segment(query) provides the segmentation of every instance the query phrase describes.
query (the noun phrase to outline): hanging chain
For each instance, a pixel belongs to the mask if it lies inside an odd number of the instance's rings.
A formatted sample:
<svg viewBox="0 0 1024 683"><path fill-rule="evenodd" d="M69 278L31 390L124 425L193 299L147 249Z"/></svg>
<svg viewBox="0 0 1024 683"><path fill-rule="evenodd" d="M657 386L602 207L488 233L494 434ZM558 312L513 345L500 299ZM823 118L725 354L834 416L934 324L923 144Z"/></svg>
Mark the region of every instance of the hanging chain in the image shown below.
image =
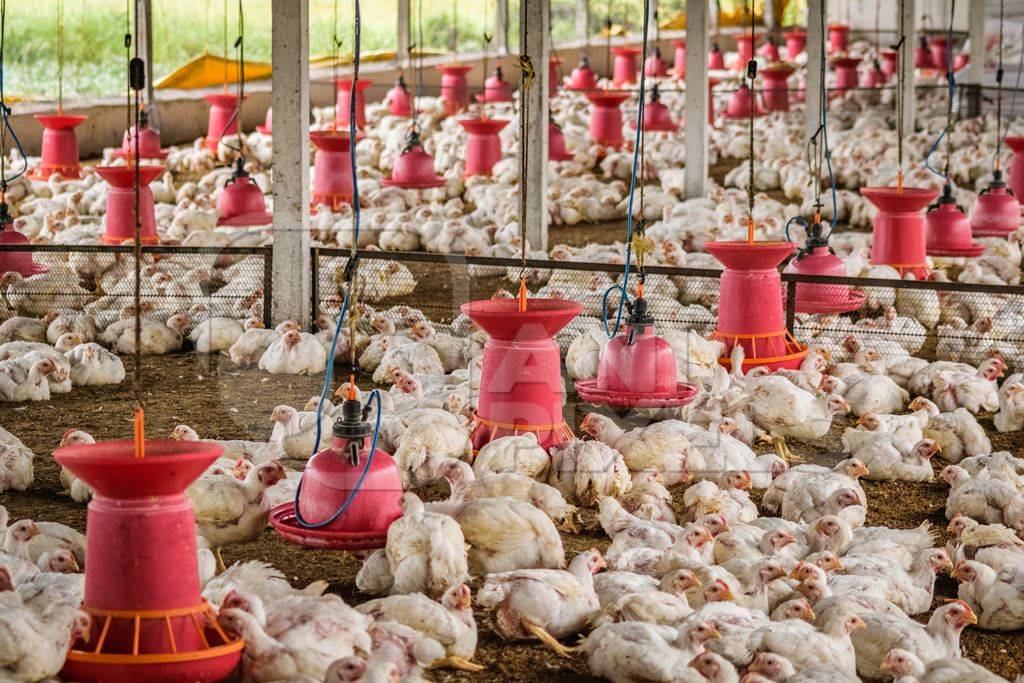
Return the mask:
<svg viewBox="0 0 1024 683"><path fill-rule="evenodd" d="M953 152L952 140L954 131L953 104L955 81L952 62L952 35L954 23L956 0L951 0L950 20L947 34L946 51L946 64L948 84L947 93L946 132L946 155L944 171L946 185L952 185L951 172L951 160Z"/></svg>
<svg viewBox="0 0 1024 683"><path fill-rule="evenodd" d="M125 25L124 44L126 55L126 71L130 71L130 64L132 56L132 51L131 51L133 39L131 30L132 0L125 0ZM127 120L126 129L130 131L133 123L131 78L129 78L126 84L126 118ZM130 148L127 158L127 163L131 166L132 160ZM142 163L139 159L135 163ZM134 133L138 136L138 130Z"/></svg>
<svg viewBox="0 0 1024 683"><path fill-rule="evenodd" d="M129 142L134 144L135 165L134 182L134 242L133 246L134 266L134 362L132 387L135 403L135 458L143 457L144 431L143 382L141 351L142 314L141 293L142 232L141 209L141 159L138 158L140 153L140 93L144 85L145 71L139 68L140 64L137 41L132 40L132 26L127 26L125 45L135 44L134 58L129 57L128 70L128 87L130 92L134 90L134 108L129 101L128 108L130 116L134 112L136 131L134 138ZM138 0L134 0L134 30L138 31L139 13ZM128 158L129 164L133 155L129 149Z"/></svg>
<svg viewBox="0 0 1024 683"><path fill-rule="evenodd" d="M332 62L332 70L333 100L337 109L339 89L339 57L341 42L338 34L339 18L339 9L338 0L334 0L333 5L333 25L331 54ZM331 131L336 129L339 112L335 111L335 115L330 125Z"/></svg>
<svg viewBox="0 0 1024 683"><path fill-rule="evenodd" d="M1002 105L1004 66L1003 57L1004 23L1004 0L1000 0L999 7L998 52L998 62L996 76L997 95L996 104L996 148L995 153L994 168L997 172L1001 172L1001 159L1000 159L1002 140Z"/></svg>
<svg viewBox="0 0 1024 683"><path fill-rule="evenodd" d="M353 233L349 263L351 263L348 320L350 379L353 383L359 367L356 354L356 325L359 317L358 312L359 283L357 250L361 216L357 174L357 152L356 108L361 52L361 12L359 0L354 0L353 5L353 73L350 86L349 109L349 127L350 169L353 181L353 211L352 215Z"/></svg>
<svg viewBox="0 0 1024 683"><path fill-rule="evenodd" d="M480 103L480 111L484 112L484 105L487 101L487 90L486 83L489 71L489 48L494 34L487 34L489 0L484 0L483 5L483 22L484 30L482 36L483 60L483 72L482 76L483 84L483 98L484 102Z"/></svg>
<svg viewBox="0 0 1024 683"><path fill-rule="evenodd" d="M904 72L907 56L907 49L905 31L905 0L899 0L899 39L895 47L897 54L896 86L897 148L898 167L897 174L897 189L902 192L904 160L904 138L905 132L904 127L905 111Z"/></svg>
<svg viewBox="0 0 1024 683"><path fill-rule="evenodd" d="M751 57L748 62L746 76L750 82L749 151L750 157L749 162L748 207L749 214L748 221L748 242L754 242L754 222L755 188L754 182L755 170L754 148L755 140L755 113L756 107L755 82L757 70L757 63L752 51ZM749 9L750 15L751 45L753 46L755 30L755 11L754 0L750 0Z"/></svg>
<svg viewBox="0 0 1024 683"><path fill-rule="evenodd" d="M529 166L529 146L528 141L530 125L530 103L531 89L537 76L530 57L525 52L518 57L521 74L520 99L520 178L519 217L521 273L520 278L519 303L520 311L526 311L526 293L525 274L527 258L527 233L526 229L527 211L527 198L526 185ZM521 29L522 35L521 48L527 48L529 28L525 25Z"/></svg>

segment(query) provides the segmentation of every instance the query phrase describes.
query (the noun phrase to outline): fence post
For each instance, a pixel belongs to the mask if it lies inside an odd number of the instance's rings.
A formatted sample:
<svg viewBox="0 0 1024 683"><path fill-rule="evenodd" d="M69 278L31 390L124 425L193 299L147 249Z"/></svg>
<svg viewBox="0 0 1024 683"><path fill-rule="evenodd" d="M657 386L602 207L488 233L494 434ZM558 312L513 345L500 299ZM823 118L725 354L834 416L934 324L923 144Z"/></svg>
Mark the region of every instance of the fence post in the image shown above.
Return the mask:
<svg viewBox="0 0 1024 683"><path fill-rule="evenodd" d="M313 247L311 251L310 267L312 280L310 285L311 299L311 311L310 318L314 325L316 319L319 314L319 289L320 247Z"/></svg>
<svg viewBox="0 0 1024 683"><path fill-rule="evenodd" d="M273 285L273 252L272 247L263 247L263 323L265 328L272 328Z"/></svg>
<svg viewBox="0 0 1024 683"><path fill-rule="evenodd" d="M791 281L786 281L784 285L786 289L786 303L785 307L786 323L786 329L794 333L796 292L796 283Z"/></svg>

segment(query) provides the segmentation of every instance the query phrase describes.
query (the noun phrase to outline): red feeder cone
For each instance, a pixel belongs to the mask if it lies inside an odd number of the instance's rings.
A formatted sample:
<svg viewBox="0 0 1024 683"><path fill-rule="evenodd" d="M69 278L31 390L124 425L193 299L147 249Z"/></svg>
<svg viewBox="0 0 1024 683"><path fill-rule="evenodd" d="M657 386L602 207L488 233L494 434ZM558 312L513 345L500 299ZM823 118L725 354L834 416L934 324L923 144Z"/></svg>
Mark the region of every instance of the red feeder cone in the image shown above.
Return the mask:
<svg viewBox="0 0 1024 683"><path fill-rule="evenodd" d="M719 79L712 78L708 78L708 124L714 126L715 116L714 87L720 83Z"/></svg>
<svg viewBox="0 0 1024 683"><path fill-rule="evenodd" d="M726 267L721 277L718 319L713 337L726 344L726 354L718 360L726 368L732 367L729 355L735 346L740 345L744 350L743 370L765 365L773 370L783 368L797 369L807 353L807 347L797 342L786 328L783 306L781 278L777 267L796 247L790 242L764 242L726 241L705 243L704 248Z"/></svg>
<svg viewBox="0 0 1024 683"><path fill-rule="evenodd" d="M526 310L520 311L518 299L491 299L463 304L460 310L489 335L484 349L478 406L473 418L472 440L475 451L496 438L528 432L536 433L539 444L546 449L571 439L573 435L562 415L562 390L560 353L552 337L582 310L582 304L570 301L547 299L526 299Z"/></svg>
<svg viewBox="0 0 1024 683"><path fill-rule="evenodd" d="M404 77L400 75L394 86L388 92L386 96L388 103L389 113L394 116L407 117L412 117L412 98L404 80Z"/></svg>
<svg viewBox="0 0 1024 683"><path fill-rule="evenodd" d="M167 157L168 151L161 148L161 144L159 131L153 129L148 126L147 117L143 111L140 115L141 132L138 139L139 148L139 158L144 159L155 159L162 160ZM114 152L115 156L119 158L135 158L135 144L136 126L132 126L124 133L122 147Z"/></svg>
<svg viewBox="0 0 1024 683"><path fill-rule="evenodd" d="M618 91L589 91L585 95L591 103L591 114L588 129L590 137L595 143L609 147L621 147L624 143L622 132L622 114L620 106L629 97L629 93Z"/></svg>
<svg viewBox="0 0 1024 683"><path fill-rule="evenodd" d="M135 166L100 167L94 169L110 185L104 222L104 233L101 239L106 244L120 244L125 241L134 240L135 230ZM138 168L140 180L139 198L140 214L140 240L142 244L157 244L159 240L156 229L154 197L149 185L165 171L165 166L139 166Z"/></svg>
<svg viewBox="0 0 1024 683"><path fill-rule="evenodd" d="M785 34L786 44L787 60L794 61L806 49L807 35L805 31L801 28L795 28Z"/></svg>
<svg viewBox="0 0 1024 683"><path fill-rule="evenodd" d="M615 56L613 62L613 73L612 78L613 86L617 88L627 84L633 84L637 82L638 69L637 64L637 57L642 51L638 48L630 46L618 46L611 49Z"/></svg>
<svg viewBox="0 0 1024 683"><path fill-rule="evenodd" d="M788 112L789 108L788 79L795 71L794 67L785 63L777 62L768 65L760 71L765 80L762 96L766 110Z"/></svg>
<svg viewBox="0 0 1024 683"><path fill-rule="evenodd" d="M953 68L955 72L958 72L965 68L969 63L969 53L961 52L954 55L954 61Z"/></svg>
<svg viewBox="0 0 1024 683"><path fill-rule="evenodd" d="M925 259L926 247L923 210L939 194L935 190L923 188L865 187L859 191L879 210L873 222L873 232L871 262L876 265L888 265L898 270L901 276L911 273L917 279L922 280L928 278L929 270Z"/></svg>
<svg viewBox="0 0 1024 683"><path fill-rule="evenodd" d="M41 164L29 173L30 178L37 180L44 180L54 173L58 173L63 177L69 179L81 178L81 171L77 138L75 128L86 120L87 116L56 114L52 115L35 115L34 117L44 127L41 146Z"/></svg>
<svg viewBox="0 0 1024 683"><path fill-rule="evenodd" d="M553 120L549 120L549 127L548 131L549 141L549 161L569 161L574 159L574 154L567 150L564 135L561 129Z"/></svg>
<svg viewBox="0 0 1024 683"><path fill-rule="evenodd" d="M882 86L886 82L887 78L881 68L880 62L876 58L872 63L872 67L865 73L862 79L862 86L866 88L877 88Z"/></svg>
<svg viewBox="0 0 1024 683"><path fill-rule="evenodd" d="M506 81L503 78L501 67L497 66L492 76L488 77L485 81L484 86L484 94L476 96L476 101L480 103L487 103L510 102L513 100L512 91L512 86Z"/></svg>
<svg viewBox="0 0 1024 683"><path fill-rule="evenodd" d="M770 36L758 51L759 55L769 62L776 62L780 60L780 54L775 40Z"/></svg>
<svg viewBox="0 0 1024 683"><path fill-rule="evenodd" d="M862 307L866 298L864 294L845 285L834 285L810 283L796 283L796 294L795 311L803 313L839 313L856 311ZM822 235L822 225L816 222L810 229L804 246L785 268L785 272L804 275L840 277L849 277L846 268L841 259L836 256L830 247L827 238Z"/></svg>
<svg viewBox="0 0 1024 683"><path fill-rule="evenodd" d="M244 160L240 157L237 162L236 170L218 195L216 206L221 215L217 222L217 226L242 227L271 225L273 221L272 215L266 209L266 202L262 191L243 168Z"/></svg>
<svg viewBox="0 0 1024 683"><path fill-rule="evenodd" d="M222 136L231 136L236 134L238 130L238 118L235 114L239 104L237 95L225 92L204 95L204 97L210 105L208 120L208 129L204 144L205 149L215 153Z"/></svg>
<svg viewBox="0 0 1024 683"><path fill-rule="evenodd" d="M679 39L671 41L674 47L673 64L673 74L676 79L681 80L685 80L686 68L686 43L685 39Z"/></svg>
<svg viewBox="0 0 1024 683"><path fill-rule="evenodd" d="M338 90L337 95L335 124L338 129L349 129L350 121L352 79L338 79L337 84ZM364 129L366 125L365 104L365 91L372 86L372 81L359 79L356 84L355 115L357 129Z"/></svg>
<svg viewBox="0 0 1024 683"><path fill-rule="evenodd" d="M723 70L726 68L725 64L724 55L716 41L712 45L708 55L708 70Z"/></svg>
<svg viewBox="0 0 1024 683"><path fill-rule="evenodd" d="M597 79L595 74L589 65L589 62L586 56L581 56L578 66L571 72L569 83L566 87L570 90L591 90L597 87Z"/></svg>
<svg viewBox="0 0 1024 683"><path fill-rule="evenodd" d="M757 38L757 35L748 29L737 37L737 45L738 59L736 65L734 66L735 70L742 71L746 70L748 62L753 58L754 50L754 45Z"/></svg>
<svg viewBox="0 0 1024 683"><path fill-rule="evenodd" d="M184 491L221 453L221 447L213 443L174 441L145 441L145 457L136 457L134 441L124 440L60 448L54 454L55 460L89 485L96 492L88 507L87 565L82 609L92 617L90 639L73 642L61 673L63 679L89 683L216 681L227 679L239 663L244 642L225 633L216 622L216 611L201 598L196 559L196 530L193 508Z"/></svg>
<svg viewBox="0 0 1024 683"><path fill-rule="evenodd" d="M849 48L849 42L850 26L843 24L831 24L828 26L829 48L829 52L834 54L837 53L847 52Z"/></svg>
<svg viewBox="0 0 1024 683"><path fill-rule="evenodd" d="M664 77L668 76L668 67L667 63L662 57L660 48L656 46L653 53L646 58L644 65L644 72L647 77Z"/></svg>
<svg viewBox="0 0 1024 683"><path fill-rule="evenodd" d="M1003 139L1013 153L1008 181L1008 186L1014 195L1019 198L1024 197L1024 137L1016 136L1008 136Z"/></svg>
<svg viewBox="0 0 1024 683"><path fill-rule="evenodd" d="M884 75L886 82L896 74L898 67L898 53L894 50L883 50L880 52L881 62L881 69Z"/></svg>
<svg viewBox="0 0 1024 683"><path fill-rule="evenodd" d="M951 186L947 184L938 202L928 209L925 218L926 253L933 256L948 257L971 257L980 255L985 250L985 245L972 242L972 232L970 222L951 194Z"/></svg>
<svg viewBox="0 0 1024 683"><path fill-rule="evenodd" d="M373 429L362 416L363 406L356 400L347 400L342 404L343 416L334 423L332 445L313 456L307 463L297 492L298 516L293 502L283 504L271 510L270 523L285 540L307 547L354 551L381 548L386 545L387 531L391 523L403 515L399 504L402 494L402 481L397 465L390 455L379 449L370 452ZM341 509L341 515L328 522Z"/></svg>
<svg viewBox="0 0 1024 683"><path fill-rule="evenodd" d="M574 386L582 399L591 403L623 408L663 408L684 406L691 402L699 391L694 385L677 381L677 368L674 352L667 342L653 332L654 319L647 312L646 299L637 298L629 305L630 315L624 322L623 331L608 342L601 355L597 378L577 381Z"/></svg>
<svg viewBox="0 0 1024 683"><path fill-rule="evenodd" d="M46 264L37 263L33 260L32 253L27 251L0 252L0 275L10 272L18 272L24 277L48 272L49 268ZM28 238L23 234L15 230L13 226L13 219L8 212L6 203L0 203L0 245L4 246L29 244Z"/></svg>
<svg viewBox="0 0 1024 683"><path fill-rule="evenodd" d="M473 67L457 63L453 63L436 67L442 72L441 89L441 97L445 104L447 115L452 115L467 107L469 103L469 90L466 75Z"/></svg>
<svg viewBox="0 0 1024 683"><path fill-rule="evenodd" d="M914 53L915 57L915 68L925 70L936 68L931 50L925 37L921 37L919 44Z"/></svg>
<svg viewBox="0 0 1024 683"><path fill-rule="evenodd" d="M548 91L549 97L557 96L558 91L561 86L560 69L563 60L552 54L549 58L549 86Z"/></svg>
<svg viewBox="0 0 1024 683"><path fill-rule="evenodd" d="M841 57L836 57L831 60L832 66L835 73L834 93L837 95L845 94L847 90L857 88L859 83L858 68L862 58L856 57L845 56Z"/></svg>
<svg viewBox="0 0 1024 683"><path fill-rule="evenodd" d="M667 106L660 102L660 96L656 84L652 89L649 102L645 103L642 125L644 131L653 132L673 132L677 130L677 125L672 119L671 114ZM633 129L637 128L635 120L629 124Z"/></svg>
<svg viewBox="0 0 1024 683"><path fill-rule="evenodd" d="M729 119L747 119L752 116L760 118L764 113L758 104L749 87L746 83L742 83L730 97L727 106L725 117Z"/></svg>
<svg viewBox="0 0 1024 683"><path fill-rule="evenodd" d="M409 136L405 150L396 158L392 171L392 176L383 180L382 185L400 187L407 189L428 189L444 186L445 178L435 173L432 157L425 152L421 144L418 132L412 131Z"/></svg>
<svg viewBox="0 0 1024 683"><path fill-rule="evenodd" d="M465 176L482 175L490 175L494 166L502 157L501 141L499 135L500 131L508 125L509 120L491 119L476 117L467 119L459 119L459 123L467 132L465 171Z"/></svg>
<svg viewBox="0 0 1024 683"><path fill-rule="evenodd" d="M1021 207L1018 200L1002 180L1002 173L998 169L993 172L993 179L989 186L981 192L971 213L970 220L972 232L975 237L1006 237L1021 225Z"/></svg>
<svg viewBox="0 0 1024 683"><path fill-rule="evenodd" d="M272 112L272 108L268 108L265 118L265 122L263 124L259 124L255 126L256 131L267 136L272 136L273 117Z"/></svg>
<svg viewBox="0 0 1024 683"><path fill-rule="evenodd" d="M931 60L933 67L945 73L949 68L949 61L947 57L948 41L944 35L930 39L929 44L931 55Z"/></svg>
<svg viewBox="0 0 1024 683"><path fill-rule="evenodd" d="M311 194L311 210L315 211L318 206L325 205L332 211L337 211L342 205L351 204L353 197L353 180L351 168L351 146L348 132L340 131L312 131L309 138L317 149L315 155Z"/></svg>

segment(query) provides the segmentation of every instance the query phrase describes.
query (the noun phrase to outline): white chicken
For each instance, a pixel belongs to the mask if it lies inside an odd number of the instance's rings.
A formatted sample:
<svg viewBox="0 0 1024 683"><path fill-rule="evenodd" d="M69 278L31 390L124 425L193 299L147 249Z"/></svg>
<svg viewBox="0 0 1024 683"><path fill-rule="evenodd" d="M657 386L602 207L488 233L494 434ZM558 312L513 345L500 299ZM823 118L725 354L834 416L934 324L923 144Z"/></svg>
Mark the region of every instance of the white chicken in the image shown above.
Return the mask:
<svg viewBox="0 0 1024 683"><path fill-rule="evenodd" d="M629 471L620 453L600 442L573 440L551 449L552 460L547 483L560 490L568 501L581 506L593 506L601 496L614 496L627 492L631 486Z"/></svg>
<svg viewBox="0 0 1024 683"><path fill-rule="evenodd" d="M287 374L302 375L315 374L323 371L326 365L326 353L323 347L313 335L290 330L268 347L259 360L259 368L273 374Z"/></svg>

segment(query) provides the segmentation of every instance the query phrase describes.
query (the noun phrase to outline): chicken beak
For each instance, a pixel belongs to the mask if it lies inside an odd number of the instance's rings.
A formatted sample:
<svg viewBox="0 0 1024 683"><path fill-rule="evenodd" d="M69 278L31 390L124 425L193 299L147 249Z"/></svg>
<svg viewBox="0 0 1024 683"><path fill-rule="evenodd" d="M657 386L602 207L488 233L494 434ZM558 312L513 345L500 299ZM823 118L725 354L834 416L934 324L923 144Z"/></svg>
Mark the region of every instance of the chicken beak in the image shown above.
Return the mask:
<svg viewBox="0 0 1024 683"><path fill-rule="evenodd" d="M803 563L801 560L796 566L789 574L789 578L794 579L798 579L799 572L803 565Z"/></svg>
<svg viewBox="0 0 1024 683"><path fill-rule="evenodd" d="M880 669L883 671L888 671L892 670L893 666L888 656L880 663Z"/></svg>
<svg viewBox="0 0 1024 683"><path fill-rule="evenodd" d="M807 615L810 621L816 621L817 617L817 616L813 608L809 607L808 606Z"/></svg>
<svg viewBox="0 0 1024 683"><path fill-rule="evenodd" d="M976 625L978 622L978 618L972 609L968 606L968 611L964 618L965 625L966 624Z"/></svg>
<svg viewBox="0 0 1024 683"><path fill-rule="evenodd" d="M954 570L954 566L951 560L947 559L943 565L943 569L948 572L952 572Z"/></svg>
<svg viewBox="0 0 1024 683"><path fill-rule="evenodd" d="M711 630L708 634L708 639L720 639L722 636L721 632L714 625Z"/></svg>

